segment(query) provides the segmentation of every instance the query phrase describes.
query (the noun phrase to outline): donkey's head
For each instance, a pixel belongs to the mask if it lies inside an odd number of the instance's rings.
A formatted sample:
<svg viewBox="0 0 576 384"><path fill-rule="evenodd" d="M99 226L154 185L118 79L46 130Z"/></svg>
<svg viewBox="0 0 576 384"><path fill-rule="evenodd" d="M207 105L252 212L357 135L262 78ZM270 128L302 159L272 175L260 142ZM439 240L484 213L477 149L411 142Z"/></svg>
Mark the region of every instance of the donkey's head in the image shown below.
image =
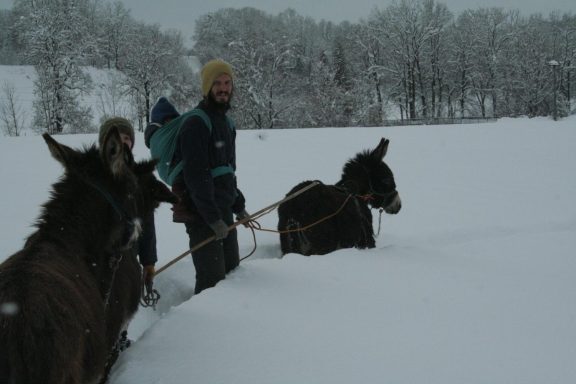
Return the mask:
<svg viewBox="0 0 576 384"><path fill-rule="evenodd" d="M78 241L100 242L102 249L115 250L128 248L136 241L141 231L136 198L139 192L139 182L134 170L134 161L129 148L122 143L118 129L114 128L107 133L102 146L98 149L94 146L78 151L58 142L48 134L42 135L52 155L65 168L65 175L54 187L53 197L45 206L44 214L40 219L39 227L49 232L57 231L59 227L65 228L70 237Z"/></svg>
<svg viewBox="0 0 576 384"><path fill-rule="evenodd" d="M383 160L388 150L389 140L383 138L375 149L362 152L358 154L346 163L343 169L342 177L338 185L357 195L364 197L373 208L383 208L388 214L395 214L399 212L401 208L401 201L398 193L396 189L393 173Z"/></svg>

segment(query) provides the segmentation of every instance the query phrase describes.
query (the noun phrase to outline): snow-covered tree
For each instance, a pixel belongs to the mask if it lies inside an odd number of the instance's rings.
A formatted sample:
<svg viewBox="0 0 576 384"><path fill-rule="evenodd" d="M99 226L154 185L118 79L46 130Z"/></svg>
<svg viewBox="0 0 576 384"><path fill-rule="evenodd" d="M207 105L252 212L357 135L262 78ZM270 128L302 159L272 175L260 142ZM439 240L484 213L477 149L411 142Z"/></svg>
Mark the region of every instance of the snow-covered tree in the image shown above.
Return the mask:
<svg viewBox="0 0 576 384"><path fill-rule="evenodd" d="M513 39L513 35L510 26L517 16L517 12L506 12L500 8L482 8L470 12L470 20L474 27L472 44L474 48L472 56L472 67L470 73L471 91L477 100L481 116L485 117L489 115L498 116L499 98L498 85L505 66L510 64L503 61L503 55L508 50ZM492 110L488 111L490 105Z"/></svg>
<svg viewBox="0 0 576 384"><path fill-rule="evenodd" d="M300 15L291 8L274 16L253 8L226 8L201 16L195 26L193 55L202 63L215 57L230 61L237 73L233 114L240 128L277 128L301 126L350 125L381 125L392 115L405 119L450 117L570 114L576 79L576 16L557 13L520 19L518 12L496 8L468 10L454 18L445 5L435 0L395 0L384 9L374 8L360 23L317 21ZM32 63L38 67L37 93L46 99L36 101L38 124L52 131L70 131L86 124L69 121L91 115L74 104L90 84L78 67L85 65L118 70L123 83L117 85L107 84L106 92L114 92L113 101L107 102L102 91L99 106L104 116L115 110L117 89L122 89L132 105L129 117L142 129L148 118L150 106L159 95L166 95L183 111L193 107L201 97L198 77L187 63L188 56L178 32L161 32L159 26L136 22L120 1L92 0L16 0L11 11L0 11L0 50L2 62Z"/></svg>
<svg viewBox="0 0 576 384"><path fill-rule="evenodd" d="M197 42L194 48L203 62L216 57L229 61L233 66L236 73L235 90L235 115L241 127L272 128L286 126L289 115L296 105L296 87L299 73L305 72L306 63L302 56L302 42L297 40L298 32L290 32L284 21L288 19L305 24L290 11L275 17L252 8L244 8L239 10L229 9L221 10L201 18L197 24L195 38Z"/></svg>
<svg viewBox="0 0 576 384"><path fill-rule="evenodd" d="M550 15L549 21L552 27L551 31L554 50L552 54L552 60L556 60L559 64L556 69L557 73L557 87L558 97L557 104L559 115L563 116L567 115L572 111L571 100L574 95L574 90L576 86L576 15L565 14L561 15L556 12Z"/></svg>
<svg viewBox="0 0 576 384"><path fill-rule="evenodd" d="M125 83L130 90L137 109L137 115L138 127L141 131L149 121L149 112L156 98L170 90L173 84L180 79L178 72L182 71L182 63L185 59L183 43L180 33L175 31L162 32L157 25L151 26L137 22L129 33L131 44L125 47L126 51L122 59L117 64L118 69L125 75Z"/></svg>
<svg viewBox="0 0 576 384"><path fill-rule="evenodd" d="M0 65L13 65L18 63L19 49L17 38L17 36L14 30L14 13L9 10L0 10Z"/></svg>
<svg viewBox="0 0 576 384"><path fill-rule="evenodd" d="M446 80L447 86L447 90L446 95L448 100L447 104L449 117L463 117L470 116L469 105L469 97L471 86L470 73L473 67L472 58L474 54L474 46L472 43L474 36L474 27L473 18L469 12L462 12L448 30L447 35L449 48L448 55L447 71L448 75Z"/></svg>
<svg viewBox="0 0 576 384"><path fill-rule="evenodd" d="M80 65L94 50L94 45L87 28L89 24L87 20L88 0L16 0L15 7L19 13L29 15L21 23L20 28L26 43L26 52L28 59L36 67L37 77L34 83L36 99L34 103L35 113L34 123L37 129L51 133L90 131L91 112L89 107L82 107L79 102L79 96L89 90L91 85L90 78L81 70Z"/></svg>
<svg viewBox="0 0 576 384"><path fill-rule="evenodd" d="M112 3L106 3L100 12L100 20L98 37L97 41L99 53L103 60L106 68L110 69L114 68L119 69L118 65L123 60L127 50L131 43L129 34L134 22L131 17L129 12L119 0Z"/></svg>

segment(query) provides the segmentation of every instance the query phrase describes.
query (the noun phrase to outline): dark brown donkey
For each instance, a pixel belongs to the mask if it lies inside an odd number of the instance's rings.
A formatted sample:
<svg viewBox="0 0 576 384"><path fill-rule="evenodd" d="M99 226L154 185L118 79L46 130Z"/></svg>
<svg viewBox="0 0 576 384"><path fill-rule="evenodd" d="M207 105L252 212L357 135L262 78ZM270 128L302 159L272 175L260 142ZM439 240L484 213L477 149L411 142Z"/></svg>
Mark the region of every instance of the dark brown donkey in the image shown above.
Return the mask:
<svg viewBox="0 0 576 384"><path fill-rule="evenodd" d="M99 150L94 146L81 150L75 150L59 143L46 134L44 138L53 157L63 165L65 173L62 179L54 185L51 198L43 207L43 211L36 225L37 229L27 240L23 249L8 258L0 267L0 383L30 383L63 384L96 383L103 376L106 363L120 331L136 310L140 291L140 271L132 248L140 233L139 216L154 209L160 201L174 202L175 196L152 175L154 162L135 164L129 149L122 144L117 129L111 129Z"/></svg>
<svg viewBox="0 0 576 384"><path fill-rule="evenodd" d="M305 255L320 255L344 248L374 248L375 244L370 208L380 208L390 214L397 214L402 207L392 171L383 160L387 152L389 140L383 138L374 150L361 152L344 164L341 180L334 185L321 184L293 199L280 205L278 209L281 249L283 254L294 253ZM288 196L313 182L305 181L293 188L288 194Z"/></svg>

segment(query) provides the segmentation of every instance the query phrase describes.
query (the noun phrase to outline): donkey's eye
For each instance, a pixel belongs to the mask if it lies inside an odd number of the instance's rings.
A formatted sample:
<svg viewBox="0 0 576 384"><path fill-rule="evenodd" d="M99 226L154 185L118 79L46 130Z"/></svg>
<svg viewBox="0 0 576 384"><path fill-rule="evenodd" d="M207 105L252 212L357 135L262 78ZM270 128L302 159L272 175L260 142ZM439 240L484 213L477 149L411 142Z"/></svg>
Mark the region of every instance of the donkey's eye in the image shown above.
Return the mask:
<svg viewBox="0 0 576 384"><path fill-rule="evenodd" d="M378 186L383 190L395 189L395 183L393 179L389 179L389 178L387 179L383 179L378 182Z"/></svg>

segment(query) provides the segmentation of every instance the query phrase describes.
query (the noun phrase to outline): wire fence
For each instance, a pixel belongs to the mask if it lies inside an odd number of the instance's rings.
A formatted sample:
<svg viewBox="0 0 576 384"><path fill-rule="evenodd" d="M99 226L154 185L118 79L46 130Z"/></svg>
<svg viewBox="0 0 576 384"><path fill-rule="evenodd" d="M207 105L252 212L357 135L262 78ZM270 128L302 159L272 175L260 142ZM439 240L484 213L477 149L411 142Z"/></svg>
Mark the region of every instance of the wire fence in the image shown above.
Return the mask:
<svg viewBox="0 0 576 384"><path fill-rule="evenodd" d="M458 118L428 118L410 119L390 120L386 120L382 122L382 126L398 126L421 125L435 125L458 124L476 124L481 123L496 122L498 118L490 117L462 117Z"/></svg>
<svg viewBox="0 0 576 384"><path fill-rule="evenodd" d="M463 117L459 118L430 118L408 119L388 120L384 120L377 124L371 125L349 125L335 126L337 125L318 127L276 127L271 129L294 129L307 128L311 129L322 128L339 128L362 127L405 126L428 125L466 124L474 124L496 122L498 118L492 117ZM258 130L261 128L239 128L243 130Z"/></svg>

